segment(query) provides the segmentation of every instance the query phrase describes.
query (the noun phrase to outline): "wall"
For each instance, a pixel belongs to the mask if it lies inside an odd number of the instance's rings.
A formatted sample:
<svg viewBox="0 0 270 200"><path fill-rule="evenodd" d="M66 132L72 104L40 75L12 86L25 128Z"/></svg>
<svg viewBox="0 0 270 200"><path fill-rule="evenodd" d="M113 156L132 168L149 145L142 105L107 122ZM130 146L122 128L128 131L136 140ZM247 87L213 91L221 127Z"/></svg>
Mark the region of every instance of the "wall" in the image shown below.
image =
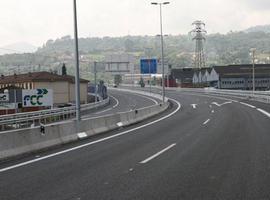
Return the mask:
<svg viewBox="0 0 270 200"><path fill-rule="evenodd" d="M136 123L144 120L157 114L162 112L168 108L170 102L167 102L163 105L156 105L140 109L127 112L114 114L101 117L91 118L87 119L83 119L80 123L80 129L76 131L76 121L71 121L53 124L51 125L45 126L45 134L41 133L40 128L30 128L21 130L13 131L8 131L0 133L0 160L26 153L32 152L57 145L59 145L78 140L80 140L77 134L84 131L87 137L97 134L112 130L119 128L119 122L121 122L124 126Z"/></svg>
<svg viewBox="0 0 270 200"><path fill-rule="evenodd" d="M80 93L81 103L87 103L88 90L87 89L88 84L86 83L81 83L80 86ZM70 82L69 87L69 100L70 102L74 102L76 101L75 96L75 84L72 83L72 85Z"/></svg>
<svg viewBox="0 0 270 200"><path fill-rule="evenodd" d="M53 91L53 98L54 104L59 104L68 103L69 101L69 97L68 82L35 82L34 85L34 89L43 88L52 89Z"/></svg>

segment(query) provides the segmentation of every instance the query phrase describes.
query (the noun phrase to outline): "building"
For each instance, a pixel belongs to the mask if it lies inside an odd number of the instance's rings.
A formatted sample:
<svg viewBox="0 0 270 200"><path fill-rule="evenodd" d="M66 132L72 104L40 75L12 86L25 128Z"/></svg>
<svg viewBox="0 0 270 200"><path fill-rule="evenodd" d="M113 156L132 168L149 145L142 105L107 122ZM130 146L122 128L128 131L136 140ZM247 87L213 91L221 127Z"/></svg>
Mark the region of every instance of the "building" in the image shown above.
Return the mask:
<svg viewBox="0 0 270 200"><path fill-rule="evenodd" d="M193 84L204 84L209 82L210 74L212 70L212 68L202 68L198 70L195 70L192 78L193 82Z"/></svg>
<svg viewBox="0 0 270 200"><path fill-rule="evenodd" d="M177 85L181 87L192 87L193 83L193 77L195 72L196 74L197 70L193 68L179 68L177 69L171 69L171 78L175 80Z"/></svg>
<svg viewBox="0 0 270 200"><path fill-rule="evenodd" d="M218 66L214 66L209 74L209 72L207 68L208 73L203 69L193 75L193 84L195 85L204 84L208 86L215 87L221 89L233 89L252 90L253 86L253 67L250 63L245 65L236 65ZM255 86L256 90L270 90L270 64L255 64Z"/></svg>
<svg viewBox="0 0 270 200"><path fill-rule="evenodd" d="M68 75L60 75L48 72L42 71L44 72L35 72L23 74L16 74L8 76L1 75L0 80L0 89L5 90L4 89L12 86L17 88L24 89L51 89L53 92L53 102L54 106L56 106L75 102L75 77ZM88 97L87 90L88 80L80 79L80 96L82 104L87 103L87 95Z"/></svg>

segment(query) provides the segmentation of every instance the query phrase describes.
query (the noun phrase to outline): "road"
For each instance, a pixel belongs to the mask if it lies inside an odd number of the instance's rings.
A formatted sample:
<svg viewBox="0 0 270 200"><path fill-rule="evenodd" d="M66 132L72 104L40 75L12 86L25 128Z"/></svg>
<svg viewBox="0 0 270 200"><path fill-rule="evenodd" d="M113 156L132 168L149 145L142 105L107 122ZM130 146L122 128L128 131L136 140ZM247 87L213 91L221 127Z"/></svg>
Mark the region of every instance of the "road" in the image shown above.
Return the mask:
<svg viewBox="0 0 270 200"><path fill-rule="evenodd" d="M156 104L160 102L161 101L152 97L151 98L149 97L133 93L121 91L109 90L110 104L104 107L96 109L97 110L91 110L89 114L85 114L82 118L93 117L102 116L119 112L124 112L132 110L150 106Z"/></svg>
<svg viewBox="0 0 270 200"><path fill-rule="evenodd" d="M160 116L151 119L143 123L92 138L75 144L71 144L39 155L30 156L16 161L0 164L0 194L1 200L19 199L55 200L122 199L210 199L270 199L270 118L267 114L269 110L269 105L253 102L243 102L236 99L209 96L192 93L182 93L170 91L167 96L175 100L172 107Z"/></svg>

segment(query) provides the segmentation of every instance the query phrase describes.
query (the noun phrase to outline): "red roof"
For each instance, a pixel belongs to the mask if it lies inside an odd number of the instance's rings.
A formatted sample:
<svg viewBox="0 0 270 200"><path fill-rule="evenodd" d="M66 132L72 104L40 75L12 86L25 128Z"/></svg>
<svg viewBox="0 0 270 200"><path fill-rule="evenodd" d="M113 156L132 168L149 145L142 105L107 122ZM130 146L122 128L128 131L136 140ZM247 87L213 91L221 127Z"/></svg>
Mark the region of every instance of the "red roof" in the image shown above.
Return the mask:
<svg viewBox="0 0 270 200"><path fill-rule="evenodd" d="M48 72L42 71L44 72L33 72L25 74L21 74L17 75L16 74L7 76L3 76L3 74L0 78L0 84L10 84L17 83L36 82L66 82L75 83L75 78L74 76L66 75L60 75ZM84 79L80 79L80 82L83 83L88 83L89 81Z"/></svg>

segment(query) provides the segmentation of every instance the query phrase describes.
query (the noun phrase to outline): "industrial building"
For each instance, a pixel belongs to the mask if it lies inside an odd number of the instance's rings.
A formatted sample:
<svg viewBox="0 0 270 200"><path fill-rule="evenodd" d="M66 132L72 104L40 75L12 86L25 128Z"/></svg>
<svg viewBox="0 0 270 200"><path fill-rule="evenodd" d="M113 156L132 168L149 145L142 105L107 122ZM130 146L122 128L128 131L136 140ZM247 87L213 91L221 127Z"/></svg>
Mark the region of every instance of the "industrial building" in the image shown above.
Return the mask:
<svg viewBox="0 0 270 200"><path fill-rule="evenodd" d="M244 65L236 65L218 66L214 66L210 69L211 68L202 69L193 73L193 82L194 86L198 86L202 85L214 87L221 89L233 89L252 90L253 86L253 65L249 64ZM256 64L254 70L255 68L255 90L270 90L270 64Z"/></svg>
<svg viewBox="0 0 270 200"><path fill-rule="evenodd" d="M19 90L25 89L29 90L36 89L51 89L53 92L53 105L56 106L75 102L75 77L68 75L60 75L48 72L42 71L44 72L34 72L23 74L16 74L7 76L1 75L0 80L0 89L2 94L5 89L11 87L15 87ZM87 92L88 80L80 79L80 96L82 104L87 103Z"/></svg>
<svg viewBox="0 0 270 200"><path fill-rule="evenodd" d="M175 80L177 86L182 87L192 87L193 85L193 76L197 69L191 68L179 68L177 69L171 69L171 79Z"/></svg>

